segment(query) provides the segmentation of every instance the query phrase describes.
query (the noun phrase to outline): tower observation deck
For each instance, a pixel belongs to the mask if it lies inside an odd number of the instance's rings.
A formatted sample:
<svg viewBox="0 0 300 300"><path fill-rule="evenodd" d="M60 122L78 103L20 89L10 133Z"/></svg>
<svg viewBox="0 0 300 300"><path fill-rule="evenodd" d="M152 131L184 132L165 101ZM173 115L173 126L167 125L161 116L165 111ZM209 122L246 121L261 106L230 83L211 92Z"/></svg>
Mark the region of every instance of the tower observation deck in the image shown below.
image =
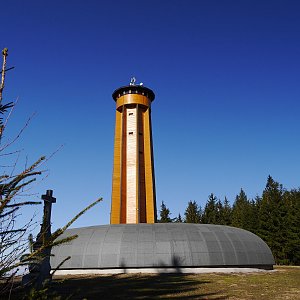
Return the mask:
<svg viewBox="0 0 300 300"><path fill-rule="evenodd" d="M151 104L155 97L154 91L141 85L135 85L135 79L127 86L121 87L114 91L112 96L116 103L115 135L114 144L114 156L112 186L112 194L110 224L147 223L156 223L156 210L155 187L154 169L152 139L151 120Z"/></svg>

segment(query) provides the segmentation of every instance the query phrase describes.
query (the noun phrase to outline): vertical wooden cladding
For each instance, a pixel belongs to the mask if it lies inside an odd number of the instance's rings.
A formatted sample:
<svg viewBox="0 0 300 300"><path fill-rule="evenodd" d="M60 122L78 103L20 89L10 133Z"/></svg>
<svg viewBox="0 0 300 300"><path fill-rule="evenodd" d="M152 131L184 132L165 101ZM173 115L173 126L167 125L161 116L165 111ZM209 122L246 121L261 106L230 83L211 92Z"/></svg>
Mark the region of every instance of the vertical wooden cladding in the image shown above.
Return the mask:
<svg viewBox="0 0 300 300"><path fill-rule="evenodd" d="M153 154L152 143L151 124L150 113L150 109L147 109L144 114L144 150L145 172L145 186L146 200L147 198L146 205L146 215L147 223L156 223L156 205L155 192L154 171Z"/></svg>
<svg viewBox="0 0 300 300"><path fill-rule="evenodd" d="M119 224L121 220L120 219L121 202L120 199L121 183L121 179L122 147L122 113L117 110L116 112L115 131L114 155L113 173L112 184L112 198L111 207L110 224Z"/></svg>
<svg viewBox="0 0 300 300"><path fill-rule="evenodd" d="M128 223L155 223L156 219L156 210L152 142L150 111L150 106L151 102L154 98L154 93L150 90L152 94L151 100L143 94L122 94L115 98L117 107L116 118L115 145L112 196L111 219L111 224ZM127 89L125 86L119 90ZM150 89L145 88L146 93ZM128 88L129 93L131 87Z"/></svg>
<svg viewBox="0 0 300 300"><path fill-rule="evenodd" d="M122 125L119 130L120 130L120 136L122 137L121 148L121 168L120 189L118 192L118 197L116 197L120 203L120 211L119 222L123 224L126 224L127 212L126 214L127 202L126 192L127 188L127 172L126 167L127 155L127 151L126 147L127 143L127 136L126 132L127 124L127 116L125 107L123 107L122 110Z"/></svg>

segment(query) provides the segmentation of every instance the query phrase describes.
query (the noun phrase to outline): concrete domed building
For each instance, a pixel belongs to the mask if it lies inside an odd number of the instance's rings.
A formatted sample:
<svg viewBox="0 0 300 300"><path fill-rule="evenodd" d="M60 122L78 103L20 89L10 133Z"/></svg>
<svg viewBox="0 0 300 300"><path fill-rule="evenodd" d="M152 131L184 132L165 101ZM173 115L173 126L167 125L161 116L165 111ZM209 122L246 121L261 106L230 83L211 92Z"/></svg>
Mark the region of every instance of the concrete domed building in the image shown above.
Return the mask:
<svg viewBox="0 0 300 300"><path fill-rule="evenodd" d="M268 245L257 236L247 231L229 226L179 223L158 223L156 224L127 224L94 226L67 230L62 237L78 234L78 238L69 243L53 248L52 252L55 256L51 258L51 264L53 268L69 255L71 259L64 263L60 270L70 273L99 272L107 273L114 272L167 272L171 271L184 272L196 272L202 268L244 268L273 269L274 259Z"/></svg>

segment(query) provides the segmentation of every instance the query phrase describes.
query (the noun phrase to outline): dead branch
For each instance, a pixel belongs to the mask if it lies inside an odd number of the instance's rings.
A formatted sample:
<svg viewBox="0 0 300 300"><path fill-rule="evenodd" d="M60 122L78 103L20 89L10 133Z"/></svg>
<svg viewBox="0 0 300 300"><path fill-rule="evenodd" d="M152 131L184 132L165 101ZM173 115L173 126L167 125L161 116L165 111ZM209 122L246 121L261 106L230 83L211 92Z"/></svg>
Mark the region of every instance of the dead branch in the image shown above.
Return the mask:
<svg viewBox="0 0 300 300"><path fill-rule="evenodd" d="M44 163L48 162L52 157L64 147L63 143L62 145L61 145L46 158L48 159L45 159L43 163L41 165Z"/></svg>
<svg viewBox="0 0 300 300"><path fill-rule="evenodd" d="M6 205L6 207L17 207L25 205L35 205L43 203L40 201L27 201L25 202L21 202L9 205Z"/></svg>
<svg viewBox="0 0 300 300"><path fill-rule="evenodd" d="M26 229L13 229L15 230L11 230L0 232L0 235L5 235L9 233L17 233L26 231Z"/></svg>
<svg viewBox="0 0 300 300"><path fill-rule="evenodd" d="M5 83L6 66L8 53L8 49L6 48L5 47L2 51L3 59L2 69L1 76L0 93L0 105L2 101L2 95Z"/></svg>
<svg viewBox="0 0 300 300"><path fill-rule="evenodd" d="M25 124L21 129L17 135L16 135L14 139L9 142L7 142L4 146L0 148L0 152L2 151L8 147L12 144L17 140L18 140L24 131L28 126L30 122L35 115L37 113L33 113L27 120ZM2 135L2 131L1 131L0 135L0 136Z"/></svg>
<svg viewBox="0 0 300 300"><path fill-rule="evenodd" d="M13 67L7 68L6 67L5 72L9 71L15 68L14 65ZM2 74L2 69L0 73Z"/></svg>
<svg viewBox="0 0 300 300"><path fill-rule="evenodd" d="M7 125L8 121L9 120L12 113L17 103L18 103L19 97L17 97L17 98L13 104L12 105L7 117L6 118L4 123L2 127L2 131L1 133L2 135Z"/></svg>
<svg viewBox="0 0 300 300"><path fill-rule="evenodd" d="M0 214L0 218L3 218L16 212L19 208L20 207L15 207L15 208L3 214Z"/></svg>
<svg viewBox="0 0 300 300"><path fill-rule="evenodd" d="M2 156L8 156L22 152L24 149L20 149L22 150L11 151L13 152L4 153L0 154L0 158Z"/></svg>

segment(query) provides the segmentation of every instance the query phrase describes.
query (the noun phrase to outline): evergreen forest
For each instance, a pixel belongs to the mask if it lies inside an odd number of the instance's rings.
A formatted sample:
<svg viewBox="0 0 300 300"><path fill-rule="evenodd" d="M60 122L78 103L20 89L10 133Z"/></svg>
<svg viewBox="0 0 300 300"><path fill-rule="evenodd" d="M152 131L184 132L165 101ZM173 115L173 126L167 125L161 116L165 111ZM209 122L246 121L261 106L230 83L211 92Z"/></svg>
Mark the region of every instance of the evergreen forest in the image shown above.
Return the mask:
<svg viewBox="0 0 300 300"><path fill-rule="evenodd" d="M171 212L163 201L160 208L160 218L158 222L164 223L169 222L178 222L195 223L225 225L241 228L252 232L262 238L268 245L271 249L277 265L300 265L300 188L288 190L284 189L282 185L274 180L271 176L268 176L266 185L261 196L256 196L255 199L249 199L242 188L232 204L232 206L226 197L223 201L219 199L212 193L209 196L204 207L199 206L196 201L189 201L183 216L180 214L175 218L171 218Z"/></svg>

